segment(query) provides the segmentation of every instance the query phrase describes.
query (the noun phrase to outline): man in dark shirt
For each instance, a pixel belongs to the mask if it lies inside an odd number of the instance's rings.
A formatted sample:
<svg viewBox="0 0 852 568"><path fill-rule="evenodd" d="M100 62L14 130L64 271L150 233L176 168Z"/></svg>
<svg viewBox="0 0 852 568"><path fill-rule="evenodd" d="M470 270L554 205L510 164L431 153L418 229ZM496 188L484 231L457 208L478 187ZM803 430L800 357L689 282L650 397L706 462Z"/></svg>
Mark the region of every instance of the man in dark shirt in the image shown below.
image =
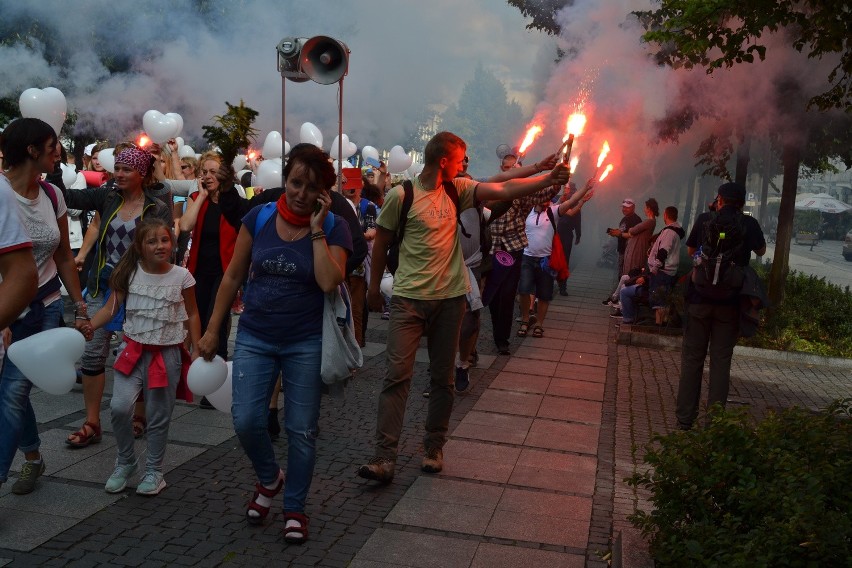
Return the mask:
<svg viewBox="0 0 852 568"><path fill-rule="evenodd" d="M627 244L627 238L620 235L639 224L642 220L635 212L635 201L631 198L625 198L622 203L621 207L623 216L619 224L619 228L609 228L606 233L617 238L617 246L618 258L616 278L619 279L624 275L624 256ZM617 299L614 292L604 299L602 303L605 305L613 305L617 303Z"/></svg>
<svg viewBox="0 0 852 568"><path fill-rule="evenodd" d="M704 361L709 351L710 359L708 407L717 402L725 405L729 389L731 358L739 332L741 295L737 294L730 299L716 300L703 296L689 280L686 298L688 315L683 337L681 370L677 400L676 413L679 428L686 430L691 428L698 414ZM734 257L734 264L747 267L752 251L759 257L766 253L766 244L760 224L752 217L745 215L741 219L745 234L743 245L738 255ZM716 203L718 214L739 214L745 202L745 187L736 183L726 183L719 187ZM704 241L705 224L715 213L705 212L698 216L686 242L689 255L693 256Z"/></svg>

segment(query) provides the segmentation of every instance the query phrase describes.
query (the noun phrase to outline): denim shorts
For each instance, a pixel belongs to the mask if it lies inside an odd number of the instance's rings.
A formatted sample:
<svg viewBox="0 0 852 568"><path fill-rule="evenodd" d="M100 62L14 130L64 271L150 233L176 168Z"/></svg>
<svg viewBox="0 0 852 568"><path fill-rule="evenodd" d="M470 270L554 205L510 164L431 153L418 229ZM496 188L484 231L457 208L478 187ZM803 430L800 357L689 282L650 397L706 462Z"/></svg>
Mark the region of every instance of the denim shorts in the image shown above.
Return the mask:
<svg viewBox="0 0 852 568"><path fill-rule="evenodd" d="M524 255L522 259L520 280L518 290L520 294L534 294L536 298L546 302L552 301L553 295L554 278L541 268L541 258L531 257Z"/></svg>
<svg viewBox="0 0 852 568"><path fill-rule="evenodd" d="M112 332L100 328L95 331L91 341L86 342L85 349L81 361L81 369L83 373L88 376L93 376L104 372L106 363L111 345L110 340L112 336ZM93 297L87 293L84 298L87 304L87 312L91 318L102 308L105 302L103 292L99 293L97 297Z"/></svg>

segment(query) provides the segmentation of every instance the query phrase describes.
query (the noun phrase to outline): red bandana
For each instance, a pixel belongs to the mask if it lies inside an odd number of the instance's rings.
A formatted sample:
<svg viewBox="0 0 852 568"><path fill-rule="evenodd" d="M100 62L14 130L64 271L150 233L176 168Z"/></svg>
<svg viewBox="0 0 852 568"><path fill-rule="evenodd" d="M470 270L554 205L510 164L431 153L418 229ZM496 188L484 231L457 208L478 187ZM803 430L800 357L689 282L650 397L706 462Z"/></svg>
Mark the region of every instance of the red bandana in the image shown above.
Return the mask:
<svg viewBox="0 0 852 568"><path fill-rule="evenodd" d="M283 219L294 226L303 227L309 226L311 217L311 215L303 215L305 216L298 215L290 210L286 202L286 194L282 192L282 194L277 202L277 210Z"/></svg>

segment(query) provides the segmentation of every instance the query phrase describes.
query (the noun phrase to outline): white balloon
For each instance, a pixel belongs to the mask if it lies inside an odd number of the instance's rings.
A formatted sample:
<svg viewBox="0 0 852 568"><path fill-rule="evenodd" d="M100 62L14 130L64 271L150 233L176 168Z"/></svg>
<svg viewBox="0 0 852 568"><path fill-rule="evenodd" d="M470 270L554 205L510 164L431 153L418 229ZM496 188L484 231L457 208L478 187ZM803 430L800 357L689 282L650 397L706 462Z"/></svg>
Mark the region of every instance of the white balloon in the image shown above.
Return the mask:
<svg viewBox="0 0 852 568"><path fill-rule="evenodd" d="M32 383L49 394L61 395L70 391L76 382L75 362L79 359L85 349L85 340L82 334L73 328L61 327L38 333L14 343L7 349L7 356Z"/></svg>
<svg viewBox="0 0 852 568"><path fill-rule="evenodd" d="M237 171L243 170L247 162L247 156L243 155L236 155L232 163L233 169Z"/></svg>
<svg viewBox="0 0 852 568"><path fill-rule="evenodd" d="M220 388L224 383L228 374L228 369L223 358L217 355L211 361L207 361L200 357L195 360L191 365L188 371L187 378L187 386L193 394L200 396L206 396L211 394Z"/></svg>
<svg viewBox="0 0 852 568"><path fill-rule="evenodd" d="M303 143L308 143L316 145L318 147L322 148L323 137L320 131L313 123L305 122L300 129L300 141Z"/></svg>
<svg viewBox="0 0 852 568"><path fill-rule="evenodd" d="M236 174L236 180L237 178L239 184L241 182L238 180L242 180L242 177L247 173L251 173L251 169L240 169Z"/></svg>
<svg viewBox="0 0 852 568"><path fill-rule="evenodd" d="M169 138L175 138L182 130L184 125L182 115L175 113L167 113L165 116L172 118L175 121L176 127L174 134Z"/></svg>
<svg viewBox="0 0 852 568"><path fill-rule="evenodd" d="M282 168L280 164L274 160L263 160L257 170L257 184L266 189L280 187L282 186Z"/></svg>
<svg viewBox="0 0 852 568"><path fill-rule="evenodd" d="M403 172L411 166L413 160L405 151L401 146L397 145L391 149L388 160L388 171L391 173L398 174Z"/></svg>
<svg viewBox="0 0 852 568"><path fill-rule="evenodd" d="M380 290L382 294L388 298L392 297L393 293L393 284L394 280L393 275L389 272L385 272L380 283Z"/></svg>
<svg viewBox="0 0 852 568"><path fill-rule="evenodd" d="M343 160L341 163L336 160L333 161L333 166L336 173L340 173L340 168L351 168L354 166L347 160Z"/></svg>
<svg viewBox="0 0 852 568"><path fill-rule="evenodd" d="M176 135L178 125L174 118L163 114L155 110L148 110L143 116L143 127L145 131L154 143L162 144Z"/></svg>
<svg viewBox="0 0 852 568"><path fill-rule="evenodd" d="M107 148L99 151L97 156L98 160L104 169L111 173L114 173L115 167L115 163L114 148Z"/></svg>
<svg viewBox="0 0 852 568"><path fill-rule="evenodd" d="M61 91L53 87L43 89L33 88L26 89L19 98L19 105L22 117L31 118L37 118L49 124L58 136L67 116L67 103L65 97Z"/></svg>
<svg viewBox="0 0 852 568"><path fill-rule="evenodd" d="M350 147L350 141L347 134L343 134L342 139L342 158L346 159L351 156L355 152L349 153ZM339 136L335 136L335 137L330 147L329 155L334 158L338 157L338 146Z"/></svg>
<svg viewBox="0 0 852 568"><path fill-rule="evenodd" d="M187 157L191 157L195 158L196 154L194 150L191 146L187 145L183 145L179 150L179 157L182 158Z"/></svg>
<svg viewBox="0 0 852 568"><path fill-rule="evenodd" d="M283 142L281 134L276 131L272 131L267 134L262 150L262 154L265 159L281 158L283 151Z"/></svg>
<svg viewBox="0 0 852 568"><path fill-rule="evenodd" d="M64 164L60 164L62 172L62 177L63 183L66 188L70 188L72 184L73 185L77 178L77 173L74 167L70 165L62 163Z"/></svg>
<svg viewBox="0 0 852 568"><path fill-rule="evenodd" d="M288 155L290 151L291 147L289 143L285 139L284 144L284 155Z"/></svg>
<svg viewBox="0 0 852 568"><path fill-rule="evenodd" d="M367 145L362 148L361 153L362 156L365 161L369 158L375 159L374 160L379 162L379 154L377 149L371 146Z"/></svg>
<svg viewBox="0 0 852 568"><path fill-rule="evenodd" d="M183 138L179 136L175 138L179 151L182 147L183 147L185 143Z"/></svg>
<svg viewBox="0 0 852 568"><path fill-rule="evenodd" d="M344 150L344 156L348 158L352 156L357 153L358 148L357 145L350 141L347 149Z"/></svg>
<svg viewBox="0 0 852 568"><path fill-rule="evenodd" d="M207 400L218 410L225 413L230 414L233 395L232 377L233 369L233 364L231 360L226 363L227 374L223 383L216 391L206 395Z"/></svg>
<svg viewBox="0 0 852 568"><path fill-rule="evenodd" d="M406 170L410 177L414 177L421 173L425 165L420 163L415 163L410 164L412 165Z"/></svg>

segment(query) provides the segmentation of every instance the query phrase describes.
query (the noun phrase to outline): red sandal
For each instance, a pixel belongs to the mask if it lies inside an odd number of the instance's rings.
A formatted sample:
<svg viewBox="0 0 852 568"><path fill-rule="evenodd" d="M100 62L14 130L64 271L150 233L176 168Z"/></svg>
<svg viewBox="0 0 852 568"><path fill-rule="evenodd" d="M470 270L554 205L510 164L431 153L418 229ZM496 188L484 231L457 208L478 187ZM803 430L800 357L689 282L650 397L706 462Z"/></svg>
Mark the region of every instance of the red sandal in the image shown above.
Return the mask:
<svg viewBox="0 0 852 568"><path fill-rule="evenodd" d="M265 519L268 515L270 508L269 506L265 507L257 503L257 499L261 495L270 499L274 498L282 489L284 481L284 475L283 471L279 470L278 483L274 489L269 489L265 487L259 482L256 483L256 489L246 511L246 518L248 523L254 525L262 524ZM256 517L249 514L252 510L259 515Z"/></svg>
<svg viewBox="0 0 852 568"><path fill-rule="evenodd" d="M91 444L100 442L102 438L102 431L101 426L88 421L86 421L80 429L70 436L77 436L77 441L70 440L70 437L65 440L66 444L75 448L83 448L88 446ZM86 429L87 425L91 431L91 435L86 433Z"/></svg>
<svg viewBox="0 0 852 568"><path fill-rule="evenodd" d="M293 544L302 544L308 540L308 528L309 520L307 516L302 513L289 512L284 514L284 519L285 525L283 531L283 535L285 542Z"/></svg>

